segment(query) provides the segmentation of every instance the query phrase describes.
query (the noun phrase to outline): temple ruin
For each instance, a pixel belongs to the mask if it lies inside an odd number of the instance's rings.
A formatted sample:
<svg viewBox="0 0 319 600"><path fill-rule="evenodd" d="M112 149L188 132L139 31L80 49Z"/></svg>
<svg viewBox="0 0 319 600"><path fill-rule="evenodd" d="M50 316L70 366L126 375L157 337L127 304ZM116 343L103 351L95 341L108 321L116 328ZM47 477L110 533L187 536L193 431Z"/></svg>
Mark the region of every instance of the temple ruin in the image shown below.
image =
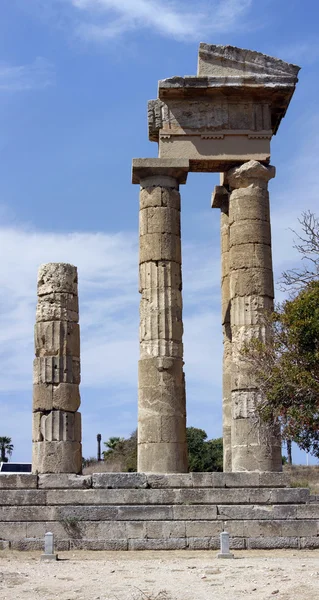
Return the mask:
<svg viewBox="0 0 319 600"><path fill-rule="evenodd" d="M258 421L256 410L260 393L241 351L244 342L254 336L265 339L268 334L260 312L273 306L273 282L268 183L276 174L270 163L270 141L286 111L297 81L298 67L250 50L201 44L197 76L167 79L159 82L158 98L149 102L149 138L159 144L159 158L133 160L133 183L140 185L140 351L139 374L138 473L81 473L80 352L77 276L76 266L51 262L39 268L36 318L33 405L33 474L3 474L0 478L0 549L43 550L44 535L49 531L55 536L57 551L79 548L89 550L133 550L218 549L220 532L229 532L231 549L289 548L298 549L319 548L319 500L306 488L292 488L287 473L281 473L281 448L279 432ZM213 193L212 206L219 209L221 219L222 323L224 338L223 399L224 473L188 473L186 439L186 408L183 349L181 243L180 222L181 200L179 189L191 171L221 172L221 181Z"/></svg>
<svg viewBox="0 0 319 600"><path fill-rule="evenodd" d="M256 408L261 395L241 351L245 342L254 337L264 340L267 333L262 316L262 309L272 309L274 296L268 187L268 181L275 176L275 168L270 165L270 142L286 112L297 82L298 67L260 53L228 46L200 44L197 76L173 77L159 82L157 99L148 103L149 139L158 143L159 159L133 159L133 183L140 184L140 340L138 441L138 470L152 472L187 472L186 448L186 407L183 368L182 276L181 271L180 204L179 186L186 183L188 172L221 172L221 183L213 193L212 207L221 209L222 321L224 341L223 376L223 418L224 470L235 472L281 471L281 442L278 428L260 423Z"/></svg>

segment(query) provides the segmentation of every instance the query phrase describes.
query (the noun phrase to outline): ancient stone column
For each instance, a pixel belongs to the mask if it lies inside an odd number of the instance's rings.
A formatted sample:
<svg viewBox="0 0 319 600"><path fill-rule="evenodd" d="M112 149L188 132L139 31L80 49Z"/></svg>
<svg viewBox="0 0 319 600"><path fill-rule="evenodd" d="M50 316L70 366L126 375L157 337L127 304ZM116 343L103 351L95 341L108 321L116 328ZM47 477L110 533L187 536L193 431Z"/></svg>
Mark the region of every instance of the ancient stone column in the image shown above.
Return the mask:
<svg viewBox="0 0 319 600"><path fill-rule="evenodd" d="M188 468L186 436L186 409L182 335L183 335L182 308L182 300L180 206L179 184L186 182L189 161L162 161L158 159L133 160L133 182L140 182L140 223L139 284L141 296L140 311L140 350L139 373L138 418L138 471L155 473L186 472ZM179 164L174 169L175 162Z"/></svg>
<svg viewBox="0 0 319 600"><path fill-rule="evenodd" d="M221 234L221 279L222 311L223 349L222 401L223 441L223 468L224 472L231 472L232 468L232 451L231 438L232 416L231 381L232 347L231 337L230 314L229 263L229 191L222 185L216 186L212 198L212 208L220 208L221 212L220 228ZM224 182L224 174L221 175L222 183Z"/></svg>
<svg viewBox="0 0 319 600"><path fill-rule="evenodd" d="M81 473L82 465L81 438L81 414L77 412L80 405L80 342L78 302L78 285L77 268L69 264L57 263L48 263L40 267L38 274L38 300L36 314L35 337L35 356L33 372L33 450L32 471L40 473Z"/></svg>
<svg viewBox="0 0 319 600"><path fill-rule="evenodd" d="M278 429L260 421L256 407L261 397L252 373L241 351L245 343L255 336L264 341L268 333L262 317L262 311L272 309L274 296L269 203L268 181L275 176L275 169L252 160L228 171L227 178L231 192L229 206L229 267L231 310L230 317L232 344L232 374L231 379L232 401L232 471L278 471L282 470L281 459L281 443Z"/></svg>

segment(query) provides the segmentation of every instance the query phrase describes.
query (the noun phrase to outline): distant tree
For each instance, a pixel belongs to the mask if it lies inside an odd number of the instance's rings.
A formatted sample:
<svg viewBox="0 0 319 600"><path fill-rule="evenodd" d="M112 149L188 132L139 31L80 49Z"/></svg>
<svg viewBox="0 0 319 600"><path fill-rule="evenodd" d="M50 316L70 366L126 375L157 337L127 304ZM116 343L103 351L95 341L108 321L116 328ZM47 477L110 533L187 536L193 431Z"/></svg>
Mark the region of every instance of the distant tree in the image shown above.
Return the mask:
<svg viewBox="0 0 319 600"><path fill-rule="evenodd" d="M219 471L223 471L223 442L222 438L207 440L207 433L202 429L192 427L188 427L187 430L188 458L189 462L189 471L204 472Z"/></svg>
<svg viewBox="0 0 319 600"><path fill-rule="evenodd" d="M108 449L109 450L103 451L104 460L107 456L109 456L113 453L115 449L119 450L123 447L123 442L125 442L125 438L115 437L110 437L107 442L104 442L104 444Z"/></svg>
<svg viewBox="0 0 319 600"><path fill-rule="evenodd" d="M2 436L4 437L0 437L0 446L1 462L8 462L8 456L11 456L14 448L12 441L10 437Z"/></svg>

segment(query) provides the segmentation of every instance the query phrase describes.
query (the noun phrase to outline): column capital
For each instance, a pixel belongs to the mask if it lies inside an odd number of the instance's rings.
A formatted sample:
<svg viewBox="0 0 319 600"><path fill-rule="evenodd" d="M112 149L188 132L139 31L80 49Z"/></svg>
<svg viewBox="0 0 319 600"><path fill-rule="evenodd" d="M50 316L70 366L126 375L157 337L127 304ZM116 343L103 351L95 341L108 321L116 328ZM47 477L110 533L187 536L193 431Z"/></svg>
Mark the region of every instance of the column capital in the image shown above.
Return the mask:
<svg viewBox="0 0 319 600"><path fill-rule="evenodd" d="M266 186L269 180L275 177L276 170L274 166L266 166L259 162L254 160L245 163L228 171L227 176L227 181L232 189L244 188L254 184L258 186Z"/></svg>
<svg viewBox="0 0 319 600"><path fill-rule="evenodd" d="M149 186L154 186L156 185L166 187L178 187L179 184L185 184L189 170L189 160L185 159L171 159L149 158L140 158L136 159L133 159L132 168L132 184L139 184L146 188L145 181L149 180Z"/></svg>
<svg viewBox="0 0 319 600"><path fill-rule="evenodd" d="M222 209L226 205L228 205L229 199L229 191L222 185L217 185L219 186L215 186L214 191L211 198L211 207L214 208L218 208Z"/></svg>

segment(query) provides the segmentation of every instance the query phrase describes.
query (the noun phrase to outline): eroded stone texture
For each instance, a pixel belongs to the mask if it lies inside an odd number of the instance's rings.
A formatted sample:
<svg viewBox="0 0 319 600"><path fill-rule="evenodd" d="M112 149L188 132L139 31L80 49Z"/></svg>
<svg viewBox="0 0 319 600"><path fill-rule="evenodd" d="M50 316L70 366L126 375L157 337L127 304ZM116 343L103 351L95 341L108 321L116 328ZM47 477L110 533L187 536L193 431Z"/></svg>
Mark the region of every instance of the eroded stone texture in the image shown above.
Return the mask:
<svg viewBox="0 0 319 600"><path fill-rule="evenodd" d="M35 354L33 374L33 472L44 473L81 473L81 415L77 411L80 405L80 334L78 322L78 297L77 286L78 280L76 267L62 263L49 263L40 267L38 275L38 298L35 331Z"/></svg>
<svg viewBox="0 0 319 600"><path fill-rule="evenodd" d="M174 163L157 160L154 165L154 159L149 161L137 160L133 161L133 181L140 180L140 274L139 289L141 294L140 313L139 407L138 426L138 471L143 472L187 472L186 421L185 384L183 369L183 344L182 299L180 217L180 204L179 183L186 180L188 165L181 163L174 167Z"/></svg>
<svg viewBox="0 0 319 600"><path fill-rule="evenodd" d="M230 282L229 291L231 303L230 317L232 354L231 385L232 407L232 428L231 432L232 452L232 471L281 471L281 445L278 430L260 422L256 408L262 398L250 367L242 353L245 343L256 337L261 340L266 340L268 332L262 317L262 310L272 310L274 297L271 252L269 201L267 186L268 182L275 174L274 167L267 167L255 161L250 161L228 172L227 181L231 191L229 207L230 246L229 257L229 276Z"/></svg>

